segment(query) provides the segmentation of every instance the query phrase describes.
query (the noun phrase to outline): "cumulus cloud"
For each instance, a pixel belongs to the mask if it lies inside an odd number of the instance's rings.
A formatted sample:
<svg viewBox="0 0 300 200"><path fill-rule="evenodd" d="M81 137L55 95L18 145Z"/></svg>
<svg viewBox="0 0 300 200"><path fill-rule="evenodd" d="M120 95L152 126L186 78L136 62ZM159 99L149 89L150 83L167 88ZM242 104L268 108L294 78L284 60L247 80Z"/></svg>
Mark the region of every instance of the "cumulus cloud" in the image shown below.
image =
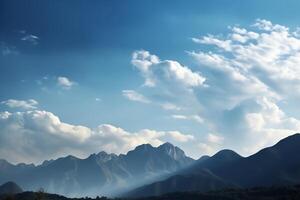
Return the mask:
<svg viewBox="0 0 300 200"><path fill-rule="evenodd" d="M11 108L19 108L28 110L29 109L36 109L38 104L39 103L35 100L34 99L24 100L8 99L9 100L2 101L1 104L3 104Z"/></svg>
<svg viewBox="0 0 300 200"><path fill-rule="evenodd" d="M147 51L142 50L140 51L134 51L132 58L132 64L141 72L145 79L145 85L151 87L156 86L159 82L172 83L176 82L178 86L187 87L198 87L203 85L206 79L197 72L194 72L189 68L180 64L179 62L171 60L165 60L161 61L156 55L152 55Z"/></svg>
<svg viewBox="0 0 300 200"><path fill-rule="evenodd" d="M199 38L194 38L193 41L197 43L213 46L217 50L208 52L202 51L189 53L197 62L202 72L208 79L207 84L211 87L206 91L198 91L199 101L207 110L203 115L214 124L214 127L217 131L229 134L233 132L243 132L243 134L236 135L235 139L240 139L243 145L253 146L253 148L248 148L244 153L252 153L260 148L278 141L282 137L295 133L299 130L299 120L293 117L289 117L278 105L283 100L287 101L291 98L299 99L300 85L300 71L299 64L300 39L287 27L270 22L259 18L248 30L244 28L236 27L231 28L231 33L224 37L210 35ZM208 94L211 96L207 101L200 98ZM220 116L218 120L215 116L216 114ZM237 141L232 140L232 145ZM213 99L213 98L221 97L221 99Z"/></svg>
<svg viewBox="0 0 300 200"><path fill-rule="evenodd" d="M65 156L71 154L80 157L85 157L92 153L98 152L102 150L115 153L125 153L138 145L148 143L157 146L167 141L171 141L175 143L184 143L193 140L194 136L175 131L158 131L145 129L135 132L130 132L118 127L108 124L102 124L95 128L91 128L84 126L69 124L61 121L57 116L50 112L38 110L33 111L15 112L0 112L0 158L5 158L12 162L40 162L46 159L56 158L60 156Z"/></svg>
<svg viewBox="0 0 300 200"><path fill-rule="evenodd" d="M123 90L122 93L123 96L132 101L135 101L143 103L150 103L150 100L146 98L146 97L139 93L133 90Z"/></svg>
<svg viewBox="0 0 300 200"><path fill-rule="evenodd" d="M72 88L76 83L72 81L68 78L66 77L61 76L57 78L57 84L62 88L67 90Z"/></svg>
<svg viewBox="0 0 300 200"><path fill-rule="evenodd" d="M220 71L226 71L228 75L231 75L232 80L241 82L245 84L250 85L251 82L261 91L275 92L279 96L290 92L291 86L295 91L299 92L300 79L299 78L300 71L299 67L299 61L300 39L290 32L288 28L277 24L272 24L270 21L258 19L254 25L254 27L258 28L257 32L249 31L245 29L234 27L231 34L229 34L227 38L222 40L212 35L196 40L202 44L213 45L225 53L219 54L217 53L194 52L190 53L202 64L209 67L213 67ZM244 43L231 37L246 37ZM226 51L227 56L224 56Z"/></svg>
<svg viewBox="0 0 300 200"><path fill-rule="evenodd" d="M177 61L173 60L161 60L158 56L154 55L149 52L144 50L142 50L133 52L131 62L136 69L137 69L144 79L144 83L140 89L143 91L143 96L133 93L133 91L127 91L127 93L122 92L130 99L129 95L131 95L131 99L133 98L141 102L147 103L151 103L162 108L163 110L170 111L178 111L183 110L186 102L183 98L190 98L191 94L195 88L207 87L206 83L205 85L206 78L197 71L193 71L192 69L187 66L181 64Z"/></svg>
<svg viewBox="0 0 300 200"><path fill-rule="evenodd" d="M299 131L299 120L295 116L296 110L287 114L281 102L297 101L300 97L300 44L299 29L293 30L285 26L273 23L263 19L259 19L247 28L237 26L229 27L229 33L224 36L223 34L202 36L193 38L193 42L211 47L198 51L188 51L188 53L195 62L192 67L188 67L176 61L163 60L147 51L137 51L133 53L132 63L145 79L144 86L145 94L151 90L151 94L161 97L151 101L159 101L165 98L167 103L175 105L179 108L175 113L170 115L176 120L193 120L193 116L201 115L199 122L205 121L201 135L203 141L198 146L210 153L222 147L235 149L246 155L253 153L260 148L273 144L283 137ZM218 133L218 138L213 134L203 139L205 132ZM246 145L252 148L245 149Z"/></svg>

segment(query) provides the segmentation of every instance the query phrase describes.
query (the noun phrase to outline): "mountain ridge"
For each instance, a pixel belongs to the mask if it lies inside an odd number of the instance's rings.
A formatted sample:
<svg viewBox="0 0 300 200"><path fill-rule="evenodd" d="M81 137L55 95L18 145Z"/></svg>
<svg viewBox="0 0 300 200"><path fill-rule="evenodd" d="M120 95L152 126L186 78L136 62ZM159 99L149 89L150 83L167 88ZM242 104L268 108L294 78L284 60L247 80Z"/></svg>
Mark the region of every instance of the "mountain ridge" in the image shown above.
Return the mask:
<svg viewBox="0 0 300 200"><path fill-rule="evenodd" d="M103 151L91 155L83 159L70 155L52 160L47 160L38 166L27 165L21 170L20 165L8 164L6 172L0 170L0 183L7 181L14 181L19 183L25 190L35 190L42 187L49 192L61 194L68 196L95 195L102 194L109 195L125 188L131 187L131 185L142 184L146 183L151 180L157 180L159 176L173 172L193 162L192 158L186 156L184 152L179 148L169 143L165 145L163 144L158 147L154 147L149 144L140 145L125 154L115 155L117 154L109 154ZM166 151L172 148L172 153ZM167 150L163 148L168 146Z"/></svg>
<svg viewBox="0 0 300 200"><path fill-rule="evenodd" d="M283 185L287 185L300 184L300 156L298 152L300 151L300 134L296 133L279 141L274 145L263 149L252 155L247 157L243 157L231 150L222 150L210 157L203 157L190 166L177 172L163 180L146 185L135 189L123 195L129 197L134 197L153 196L165 194L167 192L201 191L204 192L217 189L223 189L227 187L246 188L262 186ZM202 186L198 184L205 180L209 183L210 187ZM187 184L191 187L184 188ZM160 190L156 188L164 188L164 190ZM211 178L207 179L206 178L211 175ZM174 182L176 186L174 188ZM220 185L220 180L222 184Z"/></svg>

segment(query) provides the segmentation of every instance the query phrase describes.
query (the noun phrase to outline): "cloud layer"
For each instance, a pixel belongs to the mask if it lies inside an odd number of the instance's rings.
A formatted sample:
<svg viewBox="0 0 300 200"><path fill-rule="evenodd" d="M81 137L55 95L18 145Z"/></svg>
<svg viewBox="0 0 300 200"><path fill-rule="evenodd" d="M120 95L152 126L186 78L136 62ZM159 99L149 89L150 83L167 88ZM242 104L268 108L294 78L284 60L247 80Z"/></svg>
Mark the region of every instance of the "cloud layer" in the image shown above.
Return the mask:
<svg viewBox="0 0 300 200"><path fill-rule="evenodd" d="M215 51L206 52L202 51L190 53L209 80L207 83L210 87L209 91L199 91L197 95L202 96L209 92L214 98L220 97L218 101L204 101L199 98L200 103L211 110L204 111L204 115L215 125L215 131L227 134L231 132L239 132L239 138L243 138L242 142L251 148L244 148L244 153L252 153L258 149L271 144L283 137L294 133L299 130L299 120L293 117L289 117L279 105L283 101L288 101L292 98L298 98L300 84L298 75L300 71L299 64L300 40L295 32L291 32L287 27L280 25L271 23L270 21L258 19L251 27L251 31L244 28L236 27L231 28L231 32L226 37L222 38L211 35L200 38L193 38L194 42L214 47ZM214 116L210 116L209 112L217 113L227 118L239 117L230 122L235 123L235 128L231 128L228 120L222 117L216 121Z"/></svg>
<svg viewBox="0 0 300 200"><path fill-rule="evenodd" d="M61 121L57 116L50 112L38 110L33 111L15 112L0 112L0 158L5 158L14 163L19 162L40 162L46 159L56 158L60 156L73 155L80 157L85 157L92 153L98 152L104 150L108 152L118 153L125 153L138 145L148 143L157 146L167 141L173 142L178 144L187 142L193 140L194 136L181 133L177 131L158 131L146 129L135 132L129 132L121 128L108 124L103 124L93 129L84 126L68 124Z"/></svg>
<svg viewBox="0 0 300 200"><path fill-rule="evenodd" d="M221 147L236 149L246 156L260 148L270 145L282 138L299 131L300 127L300 122L296 117L286 113L283 104L295 99L299 101L300 87L300 37L298 29L292 31L287 27L258 18L248 29L236 26L231 28L226 36L209 35L197 38L192 38L192 41L198 44L208 46L210 50L194 51L187 51L194 61L193 67L184 66L176 61L163 60L147 51L137 51L133 53L132 63L139 71L145 80L144 85L151 89L144 89L141 93L145 98L149 98L153 93L161 98L150 100L154 103L159 103L163 99L168 99L168 103L180 108L176 113L172 113L171 117L177 120L191 120L201 122L205 132L199 133L203 136L198 146L205 152L212 152ZM209 132L217 133L222 140L212 136ZM193 72L192 68L197 70Z"/></svg>

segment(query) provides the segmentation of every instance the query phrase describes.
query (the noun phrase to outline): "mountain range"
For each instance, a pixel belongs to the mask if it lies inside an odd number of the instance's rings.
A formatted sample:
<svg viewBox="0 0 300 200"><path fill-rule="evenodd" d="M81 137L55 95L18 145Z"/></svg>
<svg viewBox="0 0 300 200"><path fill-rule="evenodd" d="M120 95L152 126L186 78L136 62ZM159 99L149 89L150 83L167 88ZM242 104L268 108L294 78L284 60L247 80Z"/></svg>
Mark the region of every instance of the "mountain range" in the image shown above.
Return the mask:
<svg viewBox="0 0 300 200"><path fill-rule="evenodd" d="M93 154L85 159L80 159L73 156L69 156L61 158L55 160L45 161L40 165L36 166L32 164L28 165L24 164L13 165L5 160L0 160L0 185L8 181L13 181L17 183L25 190L35 191L41 188L50 193L55 193L70 196L86 196L105 195L110 196L150 182L151 181L158 180L168 174L179 170L193 163L193 159L185 155L185 152L169 143L165 143L156 148L148 144L137 146L134 150L130 151L125 155L108 154L103 151L97 154Z"/></svg>
<svg viewBox="0 0 300 200"><path fill-rule="evenodd" d="M254 154L248 157L244 157L231 150L222 150L210 157L205 155L196 161L186 155L181 149L169 143L165 143L158 147L154 147L148 144L138 146L133 150L121 155L109 154L103 151L97 154L93 154L84 159L80 159L73 156L68 156L54 160L44 161L41 165L11 164L5 160L0 160L0 184L10 181L16 182L22 188L27 191L35 191L42 187L47 192L70 196L94 196L99 195L129 197L138 197L153 196L176 192L189 192L193 191L202 192L232 188L242 189L263 186L282 186L300 184L300 134L295 134L280 141L272 147L265 148Z"/></svg>
<svg viewBox="0 0 300 200"><path fill-rule="evenodd" d="M300 134L296 134L282 140L275 145L271 147L263 149L255 154L248 157L243 157L231 150L223 150L210 157L203 157L196 161L190 166L182 170L178 171L164 180L155 182L138 188L126 194L125 196L130 197L156 196L168 193L179 192L194 191L205 192L213 190L219 190L227 188L247 188L263 186L269 186L292 185L300 183Z"/></svg>

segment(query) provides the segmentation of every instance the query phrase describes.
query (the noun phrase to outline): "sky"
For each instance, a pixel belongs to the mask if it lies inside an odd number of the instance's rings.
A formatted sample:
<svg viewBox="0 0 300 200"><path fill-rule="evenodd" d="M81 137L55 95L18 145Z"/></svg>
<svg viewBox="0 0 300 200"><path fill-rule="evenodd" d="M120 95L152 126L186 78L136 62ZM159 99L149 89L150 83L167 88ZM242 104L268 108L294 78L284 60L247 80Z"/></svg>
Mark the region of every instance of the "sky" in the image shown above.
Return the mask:
<svg viewBox="0 0 300 200"><path fill-rule="evenodd" d="M216 0L204 1L150 0L106 1L62 0L30 1L2 0L0 7L0 157L14 163L40 163L44 160L53 159L70 154L82 158L102 150L112 153L125 153L141 144L148 143L157 146L167 141L183 149L187 155L196 159L203 155L212 155L222 149L232 149L244 156L248 156L263 148L274 144L281 139L300 130L299 100L300 96L300 26L299 1L258 1Z"/></svg>

